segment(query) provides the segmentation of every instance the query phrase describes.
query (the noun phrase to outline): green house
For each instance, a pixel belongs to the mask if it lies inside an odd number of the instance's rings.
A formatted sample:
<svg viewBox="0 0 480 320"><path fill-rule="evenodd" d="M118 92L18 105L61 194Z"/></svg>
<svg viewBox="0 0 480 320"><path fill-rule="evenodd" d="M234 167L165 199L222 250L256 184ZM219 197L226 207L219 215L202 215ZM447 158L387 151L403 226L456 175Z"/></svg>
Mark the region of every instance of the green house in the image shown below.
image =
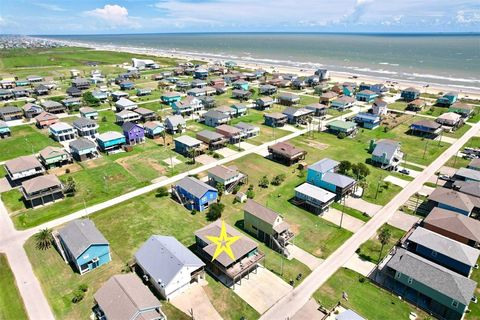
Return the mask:
<svg viewBox="0 0 480 320"><path fill-rule="evenodd" d="M453 112L459 114L463 117L467 118L471 116L474 111L474 106L468 104L457 102L450 106L448 110L449 112Z"/></svg>
<svg viewBox="0 0 480 320"><path fill-rule="evenodd" d="M69 154L63 149L58 147L47 146L47 147L40 151L39 154L40 160L46 168L56 167L60 167L64 164L71 162L71 158Z"/></svg>
<svg viewBox="0 0 480 320"><path fill-rule="evenodd" d="M348 136L353 134L356 133L357 129L357 125L355 122L349 121L337 120L335 120L327 124L327 129L328 127L329 131L335 134L343 133Z"/></svg>

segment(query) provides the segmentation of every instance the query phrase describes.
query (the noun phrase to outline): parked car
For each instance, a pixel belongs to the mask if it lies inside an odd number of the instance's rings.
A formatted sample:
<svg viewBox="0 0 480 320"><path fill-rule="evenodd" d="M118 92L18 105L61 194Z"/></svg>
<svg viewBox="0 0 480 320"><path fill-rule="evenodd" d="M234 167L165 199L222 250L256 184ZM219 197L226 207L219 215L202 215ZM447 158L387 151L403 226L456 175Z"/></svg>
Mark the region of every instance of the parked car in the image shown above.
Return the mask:
<svg viewBox="0 0 480 320"><path fill-rule="evenodd" d="M399 171L399 172L403 174L409 175L410 173L410 171L404 168Z"/></svg>
<svg viewBox="0 0 480 320"><path fill-rule="evenodd" d="M450 176L443 174L439 176L439 179L443 180L448 181L450 180Z"/></svg>

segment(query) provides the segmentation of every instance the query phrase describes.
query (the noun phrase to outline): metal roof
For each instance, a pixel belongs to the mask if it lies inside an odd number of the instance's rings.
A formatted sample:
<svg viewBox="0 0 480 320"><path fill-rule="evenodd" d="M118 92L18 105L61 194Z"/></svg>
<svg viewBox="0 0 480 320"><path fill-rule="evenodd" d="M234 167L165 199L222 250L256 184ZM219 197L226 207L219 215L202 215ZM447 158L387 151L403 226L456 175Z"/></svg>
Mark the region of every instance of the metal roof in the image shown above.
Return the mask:
<svg viewBox="0 0 480 320"><path fill-rule="evenodd" d="M326 173L325 173L322 179L325 182L344 188L350 185L355 182L355 180L347 176L340 174L332 172L328 172Z"/></svg>
<svg viewBox="0 0 480 320"><path fill-rule="evenodd" d="M325 158L307 167L309 169L323 173L330 171L337 167L340 163L336 161L329 158Z"/></svg>
<svg viewBox="0 0 480 320"><path fill-rule="evenodd" d="M58 231L61 238L67 247L70 252L77 258L86 250L92 245L108 245L109 243L96 227L94 223L89 219L78 219L80 220L75 220L68 223L62 228Z"/></svg>
<svg viewBox="0 0 480 320"><path fill-rule="evenodd" d="M313 185L308 183L303 183L303 184L299 186L294 189L295 191L315 199L323 203L327 203L335 198L335 194L326 190Z"/></svg>
<svg viewBox="0 0 480 320"><path fill-rule="evenodd" d="M191 147L193 147L199 145L203 142L202 141L187 135L184 135L174 138L174 142L175 141L188 146Z"/></svg>
<svg viewBox="0 0 480 320"><path fill-rule="evenodd" d="M217 191L215 188L195 178L191 177L185 177L177 182L176 185L198 198L200 198L204 196L206 192L211 191Z"/></svg>

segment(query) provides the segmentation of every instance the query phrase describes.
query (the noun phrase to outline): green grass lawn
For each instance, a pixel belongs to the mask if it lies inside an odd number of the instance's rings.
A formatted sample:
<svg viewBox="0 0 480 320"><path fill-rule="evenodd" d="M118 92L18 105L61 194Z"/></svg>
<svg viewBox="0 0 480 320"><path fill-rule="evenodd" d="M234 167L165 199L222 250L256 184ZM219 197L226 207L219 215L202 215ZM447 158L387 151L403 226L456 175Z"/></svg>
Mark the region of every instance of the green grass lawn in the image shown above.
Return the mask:
<svg viewBox="0 0 480 320"><path fill-rule="evenodd" d="M28 319L23 303L21 296L16 285L14 276L10 268L9 264L5 255L0 253L0 319L8 320L9 319L21 320L22 319Z"/></svg>
<svg viewBox="0 0 480 320"><path fill-rule="evenodd" d="M390 109L402 111L405 111L407 107L407 103L402 101L396 101L396 102L388 104L388 108Z"/></svg>
<svg viewBox="0 0 480 320"><path fill-rule="evenodd" d="M364 215L361 211L346 206L342 206L344 205L337 202L333 202L335 203L332 203L331 207L336 209L340 211L344 211L344 213L349 215L362 221L367 222L371 219L370 218L368 215Z"/></svg>
<svg viewBox="0 0 480 320"><path fill-rule="evenodd" d="M98 132L100 133L104 133L109 131L122 132L122 127L115 123L116 121L115 113L111 110L105 110L99 112L98 121L99 129L98 127Z"/></svg>
<svg viewBox="0 0 480 320"><path fill-rule="evenodd" d="M399 229L385 223L377 232L377 236L381 229L385 228L390 231L391 235L389 242L384 246L383 251L380 257L381 244L377 237L368 240L359 247L359 251L357 252L360 256L362 258L368 261L375 263L382 260L386 256L390 250L406 232L400 229Z"/></svg>
<svg viewBox="0 0 480 320"><path fill-rule="evenodd" d="M23 125L21 126L11 127L11 137L6 139L0 139L0 146L0 161L3 161L15 158L20 156L31 155L32 153L36 153L48 146L62 146L53 140L54 139L49 138L47 133L43 132L32 125Z"/></svg>
<svg viewBox="0 0 480 320"><path fill-rule="evenodd" d="M454 138L459 138L468 131L471 127L470 125L466 124L463 125L463 126L456 130L452 132L447 132L443 133L444 136Z"/></svg>
<svg viewBox="0 0 480 320"><path fill-rule="evenodd" d="M349 308L353 310L363 317L370 320L399 319L408 319L410 312L415 312L419 317L419 319L431 319L424 312L414 307L387 291L378 287L367 279L363 283L359 281L365 277L351 270L345 268L341 268L318 290L314 293L313 297L324 307L330 310L340 301L344 307ZM348 301L342 298L342 292L348 293Z"/></svg>

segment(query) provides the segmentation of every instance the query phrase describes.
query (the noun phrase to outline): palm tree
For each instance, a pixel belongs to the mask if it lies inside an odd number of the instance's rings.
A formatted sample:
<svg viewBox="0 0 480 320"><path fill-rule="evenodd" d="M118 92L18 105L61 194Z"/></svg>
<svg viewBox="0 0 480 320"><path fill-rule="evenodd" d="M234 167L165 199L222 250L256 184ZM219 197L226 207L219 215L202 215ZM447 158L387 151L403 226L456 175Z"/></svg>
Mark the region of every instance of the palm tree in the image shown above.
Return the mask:
<svg viewBox="0 0 480 320"><path fill-rule="evenodd" d="M188 154L190 158L191 156L193 164L197 163L196 162L196 158L197 150L196 148L191 148L188 150Z"/></svg>
<svg viewBox="0 0 480 320"><path fill-rule="evenodd" d="M163 146L166 147L166 132L167 131L163 130L160 135L161 135L161 136L163 140Z"/></svg>
<svg viewBox="0 0 480 320"><path fill-rule="evenodd" d="M382 228L378 236L378 238L381 244L381 248L378 260L379 263L382 256L384 247L384 246L389 243L391 237L391 233L390 230L384 227L385 228Z"/></svg>
<svg viewBox="0 0 480 320"><path fill-rule="evenodd" d="M35 235L36 247L37 249L44 250L49 249L53 242L53 237L50 229L46 228L41 230Z"/></svg>

